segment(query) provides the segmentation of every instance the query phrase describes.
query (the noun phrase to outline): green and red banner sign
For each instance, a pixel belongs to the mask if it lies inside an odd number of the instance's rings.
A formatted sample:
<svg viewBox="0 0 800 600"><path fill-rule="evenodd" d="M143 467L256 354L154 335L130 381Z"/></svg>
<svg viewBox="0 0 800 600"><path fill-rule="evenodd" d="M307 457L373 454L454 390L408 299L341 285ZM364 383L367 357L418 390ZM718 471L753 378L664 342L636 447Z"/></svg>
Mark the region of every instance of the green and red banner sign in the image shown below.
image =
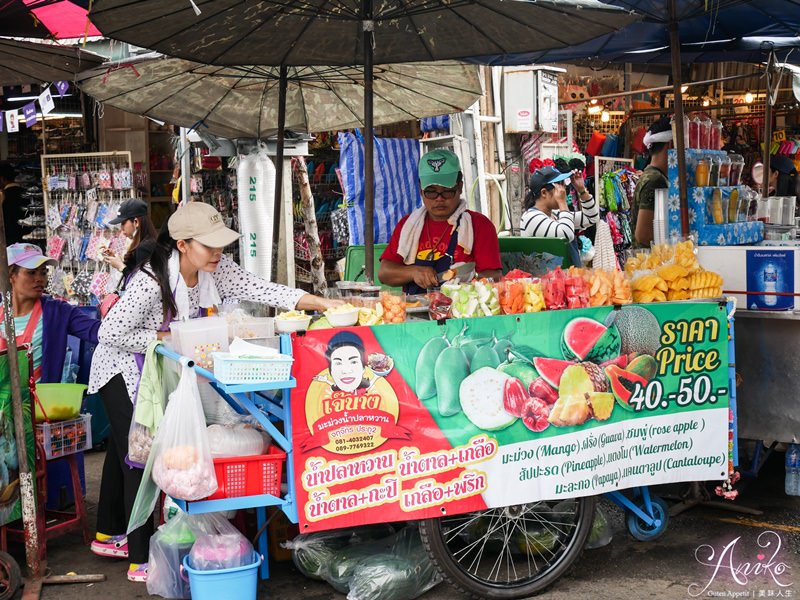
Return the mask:
<svg viewBox="0 0 800 600"><path fill-rule="evenodd" d="M592 308L461 320L409 322L405 324L314 330L293 339L297 388L292 393L293 451L299 519L303 532L371 523L426 518L547 499L569 498L658 483L724 479L728 474L729 385L727 312L719 303L700 302Z"/></svg>

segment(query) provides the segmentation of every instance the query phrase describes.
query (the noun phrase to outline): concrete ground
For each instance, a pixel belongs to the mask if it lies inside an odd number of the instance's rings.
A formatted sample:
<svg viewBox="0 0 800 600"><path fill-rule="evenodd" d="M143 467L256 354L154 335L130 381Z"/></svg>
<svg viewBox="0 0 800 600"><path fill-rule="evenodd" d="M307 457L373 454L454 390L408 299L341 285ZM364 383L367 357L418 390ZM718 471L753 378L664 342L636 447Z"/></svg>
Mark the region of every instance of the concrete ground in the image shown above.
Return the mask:
<svg viewBox="0 0 800 600"><path fill-rule="evenodd" d="M649 598L682 600L694 597L761 598L800 598L800 498L787 497L783 491L783 453L770 457L757 479L745 479L740 499L734 503L763 510L761 516L745 516L715 508L698 506L672 519L664 536L655 542L646 543L634 541L625 530L623 512L604 500L602 505L608 512L614 531L613 541L605 547L585 552L571 572L540 597L554 600L581 599L609 600ZM106 582L92 585L78 584L45 587L41 597L48 600L128 599L148 597L145 585L129 583L125 578L126 562L97 558L83 545L80 536L71 534L48 543L48 567L53 574L80 573L103 573L108 577ZM291 563L271 563L272 579L260 584L258 599L344 600L344 596L335 592L327 584L306 579L296 571ZM91 452L86 457L87 500L92 528L94 524L103 452ZM454 600L464 598L444 582L423 596L422 600ZM775 531L780 537L781 547L773 559L774 547L758 548L759 535L766 531ZM9 550L24 564L24 556L21 547L13 547ZM715 548L715 557L710 561L710 548L698 550L703 543ZM716 568L722 554L723 564Z"/></svg>

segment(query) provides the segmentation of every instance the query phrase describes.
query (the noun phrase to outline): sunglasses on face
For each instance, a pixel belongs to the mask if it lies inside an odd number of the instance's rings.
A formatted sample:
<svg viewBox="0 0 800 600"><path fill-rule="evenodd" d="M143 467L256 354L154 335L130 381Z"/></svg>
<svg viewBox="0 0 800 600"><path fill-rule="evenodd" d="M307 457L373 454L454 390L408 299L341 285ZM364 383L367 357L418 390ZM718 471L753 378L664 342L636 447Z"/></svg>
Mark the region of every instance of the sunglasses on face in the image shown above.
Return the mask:
<svg viewBox="0 0 800 600"><path fill-rule="evenodd" d="M428 188L423 190L423 194L426 199L433 200L437 199L440 195L444 200L450 200L456 197L458 190L457 188L453 188L438 190Z"/></svg>

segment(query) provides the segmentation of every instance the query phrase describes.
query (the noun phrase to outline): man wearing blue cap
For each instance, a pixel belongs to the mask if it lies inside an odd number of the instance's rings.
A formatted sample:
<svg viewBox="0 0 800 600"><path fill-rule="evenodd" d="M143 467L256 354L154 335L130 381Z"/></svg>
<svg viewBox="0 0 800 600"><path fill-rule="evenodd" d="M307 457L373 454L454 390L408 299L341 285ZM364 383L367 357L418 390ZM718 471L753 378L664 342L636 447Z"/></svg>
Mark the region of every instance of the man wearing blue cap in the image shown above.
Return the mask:
<svg viewBox="0 0 800 600"><path fill-rule="evenodd" d="M576 241L578 232L598 222L599 218L599 209L596 201L587 190L582 176L577 171L562 173L554 167L546 166L535 171L531 176L525 200L526 209L521 218L521 235L531 237L565 238L570 246L570 258L575 266L581 266L580 255ZM567 179L571 181L581 203L581 211L570 211L566 201L566 193Z"/></svg>
<svg viewBox="0 0 800 600"><path fill-rule="evenodd" d="M460 263L475 263L475 271L479 277L499 278L502 273L498 239L494 225L487 217L477 212L467 210L466 201L461 198L463 178L458 157L450 150L438 149L427 153L420 158L418 169L423 205L402 219L397 225L382 256L378 278L381 283L392 286L402 286L406 293L418 294L440 285L439 276Z"/></svg>

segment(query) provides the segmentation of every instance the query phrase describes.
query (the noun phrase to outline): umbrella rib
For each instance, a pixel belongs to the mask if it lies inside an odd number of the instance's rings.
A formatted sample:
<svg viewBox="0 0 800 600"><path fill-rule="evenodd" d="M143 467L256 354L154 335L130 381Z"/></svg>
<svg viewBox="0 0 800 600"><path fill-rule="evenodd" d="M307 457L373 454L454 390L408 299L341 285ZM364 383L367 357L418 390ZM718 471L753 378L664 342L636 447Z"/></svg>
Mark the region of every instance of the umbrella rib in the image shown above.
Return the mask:
<svg viewBox="0 0 800 600"><path fill-rule="evenodd" d="M419 118L418 116L407 110L378 91L374 91L374 95L380 98L403 113L408 115L413 119ZM427 97L432 99L439 103L452 109L461 110L463 107L454 106L451 102L445 100L431 94L429 93ZM392 82L387 79L386 81L391 84L410 91L415 91L412 87L403 86L402 84Z"/></svg>
<svg viewBox="0 0 800 600"><path fill-rule="evenodd" d="M391 76L395 76L400 78L404 78L417 81L436 86L439 88L446 88L454 91L468 93L475 93L480 94L474 90L452 84L442 82L438 80L428 79L415 73L402 73L393 69L387 69L382 77L385 80L391 82ZM406 88L412 91L412 88Z"/></svg>
<svg viewBox="0 0 800 600"><path fill-rule="evenodd" d="M259 106L259 110L257 126L256 132L258 133L257 137L260 138L262 121L263 112L263 108L265 104L265 100L270 86L270 79L265 79L263 86L261 97L261 101Z"/></svg>
<svg viewBox="0 0 800 600"><path fill-rule="evenodd" d="M336 88L332 85L326 85L327 89L339 99L339 100L356 119L360 123L364 124L364 119L363 115L360 115L354 111L339 93Z"/></svg>
<svg viewBox="0 0 800 600"><path fill-rule="evenodd" d="M414 19L411 11L407 11L405 17L409 20L417 34L417 36L424 48L430 59L431 60L435 60L435 56L428 42L424 38ZM403 0L399 0L399 2L402 6L406 7L409 5Z"/></svg>
<svg viewBox="0 0 800 600"><path fill-rule="evenodd" d="M114 95L108 96L102 99L103 102L111 101L134 93L138 93L148 88L170 80L178 76L188 73L193 74L194 67L192 67L179 73L171 73L160 78L150 81L144 85L141 85L134 89L125 90ZM104 78L107 76L105 71L101 73L82 80L82 83ZM182 59L174 59L178 61Z"/></svg>

